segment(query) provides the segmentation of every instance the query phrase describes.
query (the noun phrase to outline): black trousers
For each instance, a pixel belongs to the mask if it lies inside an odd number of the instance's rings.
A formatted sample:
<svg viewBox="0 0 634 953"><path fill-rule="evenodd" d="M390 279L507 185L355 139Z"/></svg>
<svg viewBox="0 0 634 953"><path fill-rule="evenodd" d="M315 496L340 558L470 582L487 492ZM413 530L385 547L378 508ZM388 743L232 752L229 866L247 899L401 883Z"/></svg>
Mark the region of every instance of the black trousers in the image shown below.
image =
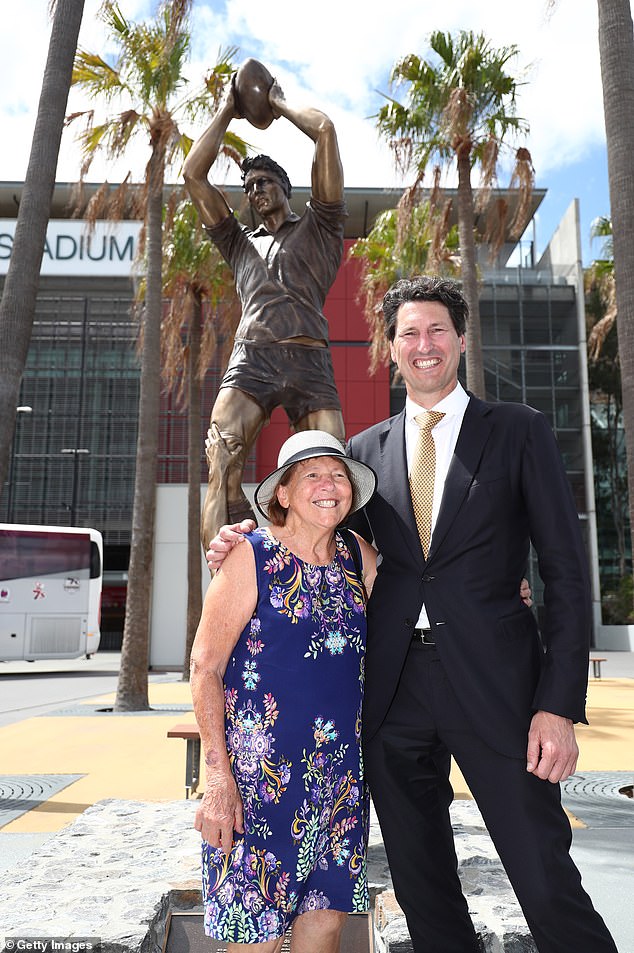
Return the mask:
<svg viewBox="0 0 634 953"><path fill-rule="evenodd" d="M580 875L570 856L571 828L560 801L560 787L526 772L525 759L511 759L487 747L473 731L448 680L435 648L416 643L412 644L395 698L380 731L364 745L367 777L383 836L397 899L405 914L415 953L477 953L480 949L460 885L449 813L453 793L448 779L449 753L453 755L475 799L522 908L539 953L618 953L606 927L581 885Z"/></svg>

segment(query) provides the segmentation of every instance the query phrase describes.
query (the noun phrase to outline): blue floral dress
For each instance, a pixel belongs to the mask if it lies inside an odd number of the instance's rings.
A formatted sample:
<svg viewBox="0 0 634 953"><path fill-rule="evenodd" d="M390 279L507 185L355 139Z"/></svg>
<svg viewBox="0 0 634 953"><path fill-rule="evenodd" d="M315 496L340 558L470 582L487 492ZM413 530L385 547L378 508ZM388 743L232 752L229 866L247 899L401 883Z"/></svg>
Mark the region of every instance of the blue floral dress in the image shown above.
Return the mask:
<svg viewBox="0 0 634 953"><path fill-rule="evenodd" d="M282 936L297 915L317 908L360 913L368 908L366 857L368 822L368 798L363 776L361 729L366 626L363 594L352 557L341 535L336 535L336 555L328 566L314 566L297 558L264 527L247 536L255 552L258 590L258 605L236 646L225 675L225 720L227 749L243 802L245 835L236 835L229 856L204 842L202 861L206 934L222 942L256 943Z"/></svg>

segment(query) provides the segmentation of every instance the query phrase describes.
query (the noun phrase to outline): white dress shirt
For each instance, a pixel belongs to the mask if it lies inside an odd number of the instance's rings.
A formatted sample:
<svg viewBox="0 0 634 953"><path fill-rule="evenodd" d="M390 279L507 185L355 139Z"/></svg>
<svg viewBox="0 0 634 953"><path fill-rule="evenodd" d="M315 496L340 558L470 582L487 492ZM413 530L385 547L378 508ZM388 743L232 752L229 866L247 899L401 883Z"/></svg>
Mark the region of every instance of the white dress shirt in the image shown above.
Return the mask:
<svg viewBox="0 0 634 953"><path fill-rule="evenodd" d="M446 415L431 431L435 446L436 462L431 527L432 536L440 507L448 470L454 453L466 409L470 398L458 382L453 391L431 408L423 408L407 397L405 408L406 419L405 424L405 435L408 476L410 475L416 445L419 437L420 429L414 418L426 410L442 412ZM416 628L429 628L430 624L423 604Z"/></svg>

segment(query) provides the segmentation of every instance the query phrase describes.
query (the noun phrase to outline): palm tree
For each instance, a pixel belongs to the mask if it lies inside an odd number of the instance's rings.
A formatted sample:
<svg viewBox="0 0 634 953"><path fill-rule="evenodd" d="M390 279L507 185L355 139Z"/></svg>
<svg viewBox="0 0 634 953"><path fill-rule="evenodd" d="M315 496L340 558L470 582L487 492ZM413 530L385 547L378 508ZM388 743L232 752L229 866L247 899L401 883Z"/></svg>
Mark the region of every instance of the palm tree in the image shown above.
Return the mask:
<svg viewBox="0 0 634 953"><path fill-rule="evenodd" d="M632 614L631 576L628 572L628 498L627 457L624 444L622 386L617 329L617 308L614 269L614 239L611 217L601 215L591 223L591 239L602 239L600 255L584 273L585 296L588 331L588 365L591 402L594 409L592 434L597 496L604 501L597 514L599 531L610 525L613 533L608 532L607 549L613 546L618 560L619 587L615 592L613 574L605 580L607 590L603 594L604 621L627 622Z"/></svg>
<svg viewBox="0 0 634 953"><path fill-rule="evenodd" d="M26 361L32 332L41 264L49 215L74 59L84 7L84 0L58 0L52 6L53 16L52 28L31 149L17 220L12 253L0 305L0 488L4 484L8 471L20 384Z"/></svg>
<svg viewBox="0 0 634 953"><path fill-rule="evenodd" d="M629 0L598 0L598 29L606 132L613 244L618 345L622 385L623 419L626 438L629 497L630 531L634 553L634 128L632 124L634 113L634 33Z"/></svg>
<svg viewBox="0 0 634 953"><path fill-rule="evenodd" d="M440 210L433 200L421 201L416 190L407 189L403 195L397 208L384 211L379 215L367 236L356 240L349 250L348 257L358 259L361 264L359 288L359 302L370 330L370 373L374 374L379 365L389 361L389 349L385 334L381 311L382 300L388 288L400 277L420 273L427 269L450 274L456 273L458 265L458 238L456 228L447 229L446 218L450 210L450 203L446 202Z"/></svg>
<svg viewBox="0 0 634 953"><path fill-rule="evenodd" d="M601 259L607 261L609 260L613 262L614 249L613 240L613 231L611 218L607 216L598 216L591 224L590 234L591 240L598 238L603 238L601 253Z"/></svg>
<svg viewBox="0 0 634 953"><path fill-rule="evenodd" d="M438 31L431 34L429 41L432 55L427 60L411 53L395 64L389 81L392 88L406 84L406 105L392 98L378 112L377 123L380 134L386 137L394 153L397 166L405 172L413 170L417 187L432 160L444 169L455 162L458 174L457 211L463 289L470 311L466 356L467 384L476 395L485 397L485 389L481 339L475 235L475 206L471 180L472 165L479 164L482 175L482 193L486 198L497 169L499 152L509 133L527 133L527 123L515 115L518 82L507 70L508 62L518 54L515 46L494 49L484 34L461 31L455 36ZM533 174L530 155L525 148L519 148L510 187L519 184L521 197L511 229L512 236L519 238L526 225Z"/></svg>
<svg viewBox="0 0 634 953"><path fill-rule="evenodd" d="M96 154L102 149L110 159L120 157L137 134L148 136L149 156L145 174L143 213L145 229L145 294L142 311L141 379L131 547L121 664L115 707L119 711L148 709L148 660L150 601L154 528L156 471L160 385L160 326L162 314L162 217L165 171L191 147L191 140L180 132L176 118L179 113L191 117L214 101L232 72L231 52L224 55L209 77L202 92L179 101L184 86L183 69L189 47L188 18L192 0L162 0L154 21L137 24L126 20L115 0L105 0L100 14L110 38L118 45L118 55L113 65L94 54L81 50L77 54L72 81L92 98L101 100L108 106L120 106L102 124L94 124L94 110L68 117L70 122L82 117L85 126L79 137L83 151L82 180Z"/></svg>
<svg viewBox="0 0 634 953"><path fill-rule="evenodd" d="M603 217L592 223L591 236L605 238L601 258L594 261L584 274L586 321L588 329L588 366L592 413L592 436L597 498L603 501L597 512L599 533L608 534L607 548L612 546L611 536L618 559L618 574L622 580L626 574L627 550L626 546L628 501L625 456L623 451L622 406L622 389L617 340L613 264L610 253L611 241L611 224L609 218ZM613 589L614 579L610 577L607 585ZM613 600L613 594L607 593L608 604Z"/></svg>
<svg viewBox="0 0 634 953"><path fill-rule="evenodd" d="M603 242L600 258L594 260L585 273L586 292L593 295L593 300L600 304L599 313L594 307L595 319L588 336L588 347L590 361L600 359L603 346L616 323L617 315L614 273L613 234L611 218L602 215L592 222L590 233L591 239L602 238Z"/></svg>
<svg viewBox="0 0 634 953"><path fill-rule="evenodd" d="M201 382L219 346L224 348L223 359L228 356L227 345L231 343L239 310L233 275L213 244L204 240L200 219L191 202L183 200L173 212L170 206L165 217L163 252L163 290L170 303L162 325L162 374L168 387L176 391L176 399L188 408L188 510L187 527L188 549L188 591L185 652L183 667L183 680L188 680L191 649L202 608L201 588L202 584L200 539L201 403Z"/></svg>

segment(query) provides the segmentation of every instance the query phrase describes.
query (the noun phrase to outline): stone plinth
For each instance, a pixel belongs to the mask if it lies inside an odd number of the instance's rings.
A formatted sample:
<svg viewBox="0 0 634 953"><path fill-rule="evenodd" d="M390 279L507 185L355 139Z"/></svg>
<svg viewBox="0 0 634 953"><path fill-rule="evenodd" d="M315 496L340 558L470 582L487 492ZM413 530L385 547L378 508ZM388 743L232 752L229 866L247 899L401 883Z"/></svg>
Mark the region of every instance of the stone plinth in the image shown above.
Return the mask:
<svg viewBox="0 0 634 953"><path fill-rule="evenodd" d="M20 865L7 870L0 879L0 949L8 937L52 938L101 938L103 953L161 953L168 910L197 909L200 904L200 834L193 829L196 800L152 803L105 800L86 810L74 823L51 838ZM458 800L451 808L462 881L484 953L535 953L536 949L502 867L474 802ZM411 953L412 948L404 917L395 900L378 825L373 818L369 850L369 877L375 905L374 916L376 953Z"/></svg>
<svg viewBox="0 0 634 953"><path fill-rule="evenodd" d="M197 802L189 801L150 803L104 800L87 809L76 821L49 840L20 865L5 872L0 880L0 941L12 936L33 937L100 937L102 942L102 953L161 953L165 921L170 904L183 910L200 903L200 834L192 827Z"/></svg>

